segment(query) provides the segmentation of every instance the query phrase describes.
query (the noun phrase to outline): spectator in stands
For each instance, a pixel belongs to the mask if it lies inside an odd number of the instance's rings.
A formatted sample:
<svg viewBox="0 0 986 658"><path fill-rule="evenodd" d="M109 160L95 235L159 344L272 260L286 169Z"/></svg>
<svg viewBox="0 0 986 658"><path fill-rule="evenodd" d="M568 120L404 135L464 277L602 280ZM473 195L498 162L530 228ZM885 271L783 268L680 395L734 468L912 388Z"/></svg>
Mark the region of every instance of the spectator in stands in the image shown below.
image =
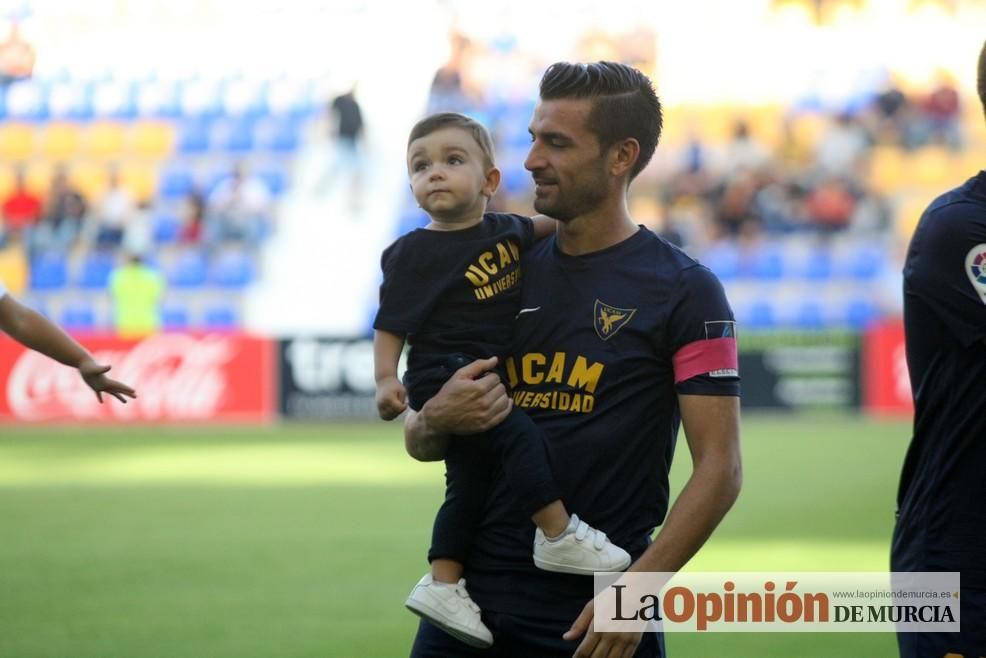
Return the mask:
<svg viewBox="0 0 986 658"><path fill-rule="evenodd" d="M130 191L121 185L119 173L115 167L110 167L108 178L108 188L93 211L91 221L93 225L91 231L95 243L97 247L117 248L122 244L124 236L134 218L137 209L135 201Z"/></svg>
<svg viewBox="0 0 986 658"><path fill-rule="evenodd" d="M160 328L160 303L165 290L164 278L159 272L146 264L139 252L127 252L124 264L114 270L110 278L109 289L113 303L113 314L115 330L119 337L127 339L142 338L156 333Z"/></svg>
<svg viewBox="0 0 986 658"><path fill-rule="evenodd" d="M271 209L271 195L263 179L247 174L243 163L236 163L230 176L221 182L209 197L204 227L205 241L209 247L213 248L224 242L236 241L256 245L261 237Z"/></svg>
<svg viewBox="0 0 986 658"><path fill-rule="evenodd" d="M721 164L722 170L728 178L742 172L756 172L768 165L770 161L770 157L766 148L753 138L750 132L749 125L744 119L737 119L734 124L732 138L726 145L724 150Z"/></svg>
<svg viewBox="0 0 986 658"><path fill-rule="evenodd" d="M866 132L849 113L841 113L836 118L834 122L822 137L816 148L815 161L822 177L835 176L847 176L853 174L869 150L870 146Z"/></svg>
<svg viewBox="0 0 986 658"><path fill-rule="evenodd" d="M932 91L924 98L920 105L922 121L922 132L926 142L945 145L954 151L960 150L962 144L960 129L960 101L958 92L947 74L940 74Z"/></svg>
<svg viewBox="0 0 986 658"><path fill-rule="evenodd" d="M11 22L5 38L0 42L0 88L4 87L15 81L26 79L32 76L36 58L34 46L22 36L18 22Z"/></svg>
<svg viewBox="0 0 986 658"><path fill-rule="evenodd" d="M203 240L203 228L206 210L205 198L199 190L193 189L183 200L179 211L180 227L178 237L178 243L185 245L197 245Z"/></svg>
<svg viewBox="0 0 986 658"><path fill-rule="evenodd" d="M913 117L914 107L891 75L887 80L886 85L874 98L871 106L865 116L873 142L888 144L896 144L909 149L914 145L913 124Z"/></svg>
<svg viewBox="0 0 986 658"><path fill-rule="evenodd" d="M3 202L0 212L2 216L2 222L0 222L0 245L7 240L10 233L15 232L21 233L25 239L29 239L28 235L42 216L42 200L26 186L24 169L19 166L15 172L15 183L13 191Z"/></svg>
<svg viewBox="0 0 986 658"><path fill-rule="evenodd" d="M822 233L829 233L843 229L849 226L856 207L856 201L847 184L841 179L837 177L829 177L809 193L805 200L805 208L812 225Z"/></svg>
<svg viewBox="0 0 986 658"><path fill-rule="evenodd" d="M138 202L125 229L121 246L126 252L142 254L147 253L153 246L153 229L152 204L150 200L145 199Z"/></svg>
<svg viewBox="0 0 986 658"><path fill-rule="evenodd" d="M335 178L349 178L349 201L351 209L358 211L361 205L362 191L362 183L363 153L365 137L365 126L361 107L356 98L356 88L354 84L348 91L333 98L328 109L331 134L334 140L334 150L332 164L328 169L322 187L326 189L333 184Z"/></svg>
<svg viewBox="0 0 986 658"><path fill-rule="evenodd" d="M743 171L726 184L718 201L716 213L716 221L721 237L738 238L741 234L749 236L756 233L760 223L760 219L756 212L753 201L758 188L757 181L752 173Z"/></svg>
<svg viewBox="0 0 986 658"><path fill-rule="evenodd" d="M34 232L32 240L32 251L54 250L66 251L77 241L87 210L87 204L85 198L69 181L64 167L59 167L54 174L43 215Z"/></svg>

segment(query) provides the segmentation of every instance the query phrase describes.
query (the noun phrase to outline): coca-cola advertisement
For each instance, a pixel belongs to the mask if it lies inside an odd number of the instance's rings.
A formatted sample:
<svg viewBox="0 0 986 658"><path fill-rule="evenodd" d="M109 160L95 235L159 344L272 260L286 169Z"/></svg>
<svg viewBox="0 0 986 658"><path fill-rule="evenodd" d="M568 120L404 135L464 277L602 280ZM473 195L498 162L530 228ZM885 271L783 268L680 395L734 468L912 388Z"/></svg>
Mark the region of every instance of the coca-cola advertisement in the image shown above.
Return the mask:
<svg viewBox="0 0 986 658"><path fill-rule="evenodd" d="M133 386L139 396L125 405L107 396L101 405L74 369L64 366L5 337L0 338L0 420L32 422L76 421L207 422L267 422L273 419L275 382L273 346L270 340L235 334L199 334L165 333L137 341L95 336L79 340L99 362L112 365L110 376Z"/></svg>
<svg viewBox="0 0 986 658"><path fill-rule="evenodd" d="M865 357L864 380L865 406L870 411L882 414L892 414L909 415L913 413L912 395L906 358L904 330L902 322L897 321L878 326L868 331L865 337Z"/></svg>

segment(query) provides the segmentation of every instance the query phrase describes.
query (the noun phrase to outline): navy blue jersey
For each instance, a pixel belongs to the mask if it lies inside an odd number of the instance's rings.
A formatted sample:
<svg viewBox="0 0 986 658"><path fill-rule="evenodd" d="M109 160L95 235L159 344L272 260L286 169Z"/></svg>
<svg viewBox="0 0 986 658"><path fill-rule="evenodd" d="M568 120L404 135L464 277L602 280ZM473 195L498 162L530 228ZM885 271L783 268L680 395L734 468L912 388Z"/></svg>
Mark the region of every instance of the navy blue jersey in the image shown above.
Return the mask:
<svg viewBox="0 0 986 658"><path fill-rule="evenodd" d="M935 200L923 215L912 238L904 268L904 315L907 359L915 406L914 433L903 467L898 495L898 518L893 547L893 568L902 571L962 571L962 586L986 587L986 370L986 171Z"/></svg>
<svg viewBox="0 0 986 658"><path fill-rule="evenodd" d="M384 251L382 258L383 280L380 290L380 306L373 328L405 336L410 347L408 367L431 366L453 352L468 354L478 358L505 354L510 344L513 322L520 304L520 258L534 241L533 224L529 218L504 213L486 213L480 223L467 229L448 231L417 229L400 238Z"/></svg>
<svg viewBox="0 0 986 658"><path fill-rule="evenodd" d="M637 558L645 549L653 531L663 520L668 507L668 478L679 422L676 394L739 395L734 318L719 282L709 270L643 227L629 239L602 251L576 257L560 252L553 237L535 245L524 261L523 303L515 327L515 354L505 363L515 404L525 410L545 433L551 468L568 509L602 531ZM573 621L592 594L592 578L537 571L532 562L533 525L499 477L481 523L466 573L470 593L483 609Z"/></svg>

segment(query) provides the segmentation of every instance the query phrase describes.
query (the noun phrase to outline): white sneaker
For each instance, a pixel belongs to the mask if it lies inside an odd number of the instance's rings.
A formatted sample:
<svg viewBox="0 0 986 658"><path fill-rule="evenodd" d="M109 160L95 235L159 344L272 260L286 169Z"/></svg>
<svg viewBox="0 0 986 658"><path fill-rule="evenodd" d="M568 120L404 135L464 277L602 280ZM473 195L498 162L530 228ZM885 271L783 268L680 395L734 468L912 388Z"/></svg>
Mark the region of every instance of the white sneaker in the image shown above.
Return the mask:
<svg viewBox="0 0 986 658"><path fill-rule="evenodd" d="M472 647L487 648L493 645L493 635L481 620L479 606L471 599L465 587L465 580L461 579L455 584L437 582L433 580L431 574L426 574L414 587L405 604L410 611L426 619L457 639Z"/></svg>
<svg viewBox="0 0 986 658"><path fill-rule="evenodd" d="M626 551L610 542L605 533L593 528L572 514L569 526L559 538L548 539L540 528L536 530L533 555L535 564L538 568L548 571L584 575L591 575L596 572L621 571L630 565L631 557Z"/></svg>

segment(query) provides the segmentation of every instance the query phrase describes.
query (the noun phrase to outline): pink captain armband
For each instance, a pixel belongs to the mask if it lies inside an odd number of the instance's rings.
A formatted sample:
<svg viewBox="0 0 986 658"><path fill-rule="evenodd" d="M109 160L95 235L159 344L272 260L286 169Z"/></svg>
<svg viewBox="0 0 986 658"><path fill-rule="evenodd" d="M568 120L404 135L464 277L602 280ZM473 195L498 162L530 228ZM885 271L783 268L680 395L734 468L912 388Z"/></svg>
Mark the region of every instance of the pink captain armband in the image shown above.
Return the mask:
<svg viewBox="0 0 986 658"><path fill-rule="evenodd" d="M730 377L737 376L738 370L737 342L735 337L725 337L721 338L699 340L688 344L679 349L673 357L673 364L675 384L685 381L699 375L709 375L723 377Z"/></svg>

